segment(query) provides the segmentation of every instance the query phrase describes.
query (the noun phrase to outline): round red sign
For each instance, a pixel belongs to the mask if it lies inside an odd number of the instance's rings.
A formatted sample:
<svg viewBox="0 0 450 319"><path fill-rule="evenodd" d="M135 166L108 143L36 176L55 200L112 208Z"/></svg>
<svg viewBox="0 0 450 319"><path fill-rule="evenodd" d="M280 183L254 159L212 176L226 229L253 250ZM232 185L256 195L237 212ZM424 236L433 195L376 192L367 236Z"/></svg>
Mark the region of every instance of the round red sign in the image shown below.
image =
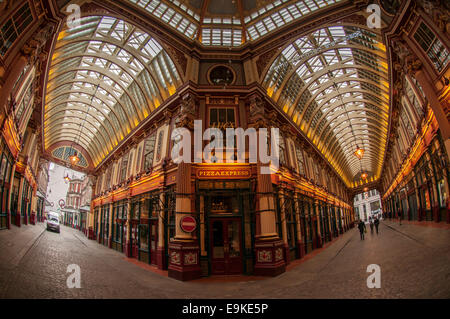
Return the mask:
<svg viewBox="0 0 450 319"><path fill-rule="evenodd" d="M185 216L181 219L180 224L181 228L184 232L188 233L192 233L196 228L196 223L197 225L195 218L194 218L191 216Z"/></svg>

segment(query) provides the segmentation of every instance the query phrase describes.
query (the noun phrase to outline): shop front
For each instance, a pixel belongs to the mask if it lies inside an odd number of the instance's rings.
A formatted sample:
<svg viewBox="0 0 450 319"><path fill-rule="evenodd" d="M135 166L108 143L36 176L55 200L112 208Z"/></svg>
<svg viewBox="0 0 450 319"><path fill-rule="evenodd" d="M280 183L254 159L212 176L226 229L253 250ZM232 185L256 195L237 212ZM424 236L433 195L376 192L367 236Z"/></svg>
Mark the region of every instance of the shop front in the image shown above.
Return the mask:
<svg viewBox="0 0 450 319"><path fill-rule="evenodd" d="M126 238L127 208L127 200L120 200L113 204L112 220L111 237L111 248L121 252L125 251Z"/></svg>
<svg viewBox="0 0 450 319"><path fill-rule="evenodd" d="M0 230L10 228L9 219L9 210L8 205L10 189L11 176L13 164L13 158L6 145L3 141L1 138L0 151Z"/></svg>
<svg viewBox="0 0 450 319"><path fill-rule="evenodd" d="M198 222L201 226L198 232L201 244L201 262L204 275L230 275L246 273L251 273L253 269L253 256L252 249L255 229L254 194L251 181L245 180L236 181L232 180L203 180L197 182L197 198L200 214Z"/></svg>

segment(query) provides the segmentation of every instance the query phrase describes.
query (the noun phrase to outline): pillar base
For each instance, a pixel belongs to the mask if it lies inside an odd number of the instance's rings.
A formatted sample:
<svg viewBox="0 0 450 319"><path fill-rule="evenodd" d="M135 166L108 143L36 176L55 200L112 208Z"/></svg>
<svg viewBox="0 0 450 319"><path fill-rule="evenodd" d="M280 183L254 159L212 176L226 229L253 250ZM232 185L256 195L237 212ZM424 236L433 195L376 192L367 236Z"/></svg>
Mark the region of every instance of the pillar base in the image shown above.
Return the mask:
<svg viewBox="0 0 450 319"><path fill-rule="evenodd" d="M127 242L124 244L123 250L127 258L131 258L132 256L131 245L129 241L125 241Z"/></svg>
<svg viewBox="0 0 450 319"><path fill-rule="evenodd" d="M290 249L288 244L286 243L283 244L283 245L285 261L285 262L287 266L290 262Z"/></svg>
<svg viewBox="0 0 450 319"><path fill-rule="evenodd" d="M163 270L167 270L167 260L165 257L165 250L163 247L159 247L157 248L156 257L156 261L158 268L159 269Z"/></svg>
<svg viewBox="0 0 450 319"><path fill-rule="evenodd" d="M435 222L439 222L439 208L440 210L439 204L434 206L433 206L432 210L433 214L433 221Z"/></svg>
<svg viewBox="0 0 450 319"><path fill-rule="evenodd" d="M450 200L448 199L447 198L447 203L446 207L447 213L447 219L446 221L449 225L450 223Z"/></svg>
<svg viewBox="0 0 450 319"><path fill-rule="evenodd" d="M198 244L192 241L175 241L169 244L169 257L168 276L181 281L185 281L197 279L201 278L201 271L199 257L199 248Z"/></svg>
<svg viewBox="0 0 450 319"><path fill-rule="evenodd" d="M313 249L323 248L322 247L322 238L319 236L317 236L313 238Z"/></svg>
<svg viewBox="0 0 450 319"><path fill-rule="evenodd" d="M255 244L256 261L254 268L254 274L261 276L276 276L280 274L285 272L286 266L285 259L283 255L283 251L285 251L283 242L279 239L275 239L273 240L258 240Z"/></svg>
<svg viewBox="0 0 450 319"><path fill-rule="evenodd" d="M298 258L300 259L304 257L305 255L305 244L301 241L297 241L297 250Z"/></svg>

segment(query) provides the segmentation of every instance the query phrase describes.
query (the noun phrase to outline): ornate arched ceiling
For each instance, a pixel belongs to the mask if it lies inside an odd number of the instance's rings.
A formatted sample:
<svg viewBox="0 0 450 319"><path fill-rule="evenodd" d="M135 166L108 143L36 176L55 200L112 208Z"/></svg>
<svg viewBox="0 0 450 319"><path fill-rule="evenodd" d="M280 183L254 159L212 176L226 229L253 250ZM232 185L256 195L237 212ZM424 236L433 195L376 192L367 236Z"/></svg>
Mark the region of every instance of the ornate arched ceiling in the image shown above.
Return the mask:
<svg viewBox="0 0 450 319"><path fill-rule="evenodd" d="M368 172L370 182L379 178L386 146L389 116L389 90L388 67L385 47L381 41L381 35L372 30L345 23L338 26L323 27L286 45L274 59L263 80L263 84L268 94L317 147L340 174L348 186L355 186L359 184L361 171ZM354 154L358 146L366 151L360 161Z"/></svg>
<svg viewBox="0 0 450 319"><path fill-rule="evenodd" d="M174 63L160 44L150 35L129 23L114 17L102 16L90 16L81 18L80 26L73 28L64 27L59 34L49 69L46 92L44 120L44 128L45 150L50 149L52 145L65 141L72 142L87 151L95 167L135 128L181 85L181 79Z"/></svg>
<svg viewBox="0 0 450 319"><path fill-rule="evenodd" d="M196 40L206 46L228 46L237 47L249 42L257 40L284 26L299 20L313 13L342 1L341 0L212 0L121 0L130 3L147 12L189 39Z"/></svg>

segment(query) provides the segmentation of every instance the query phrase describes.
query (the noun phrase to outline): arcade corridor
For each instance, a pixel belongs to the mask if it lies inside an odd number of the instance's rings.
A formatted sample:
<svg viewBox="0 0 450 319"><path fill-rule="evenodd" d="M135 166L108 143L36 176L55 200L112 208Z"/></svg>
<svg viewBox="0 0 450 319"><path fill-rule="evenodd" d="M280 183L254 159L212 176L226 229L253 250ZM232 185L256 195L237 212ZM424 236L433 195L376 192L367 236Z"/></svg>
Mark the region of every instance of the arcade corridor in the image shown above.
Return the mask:
<svg viewBox="0 0 450 319"><path fill-rule="evenodd" d="M403 224L399 226L397 222L382 221L379 236L368 233L366 241L360 241L358 231L352 230L312 257L289 268L286 273L274 278L247 276L235 276L227 278L215 276L187 282L180 282L167 277L167 272L159 271L154 267L126 258L121 254L88 240L76 230L64 227L61 233L45 232L41 226L24 228L11 234L0 232L0 247L1 251L16 250L25 252L18 259L16 254L0 255L0 298L194 298L229 298L233 299L274 298L450 298L450 246L450 229ZM378 264L381 269L381 289L367 289L366 280L369 275L365 269L370 264ZM69 264L79 264L81 271L81 289L67 289L66 280L69 275L66 271ZM21 241L25 232L28 236L26 241ZM13 241L15 247L8 248Z"/></svg>
<svg viewBox="0 0 450 319"><path fill-rule="evenodd" d="M450 298L450 0L0 0L0 293L7 298L109 297L284 298ZM81 271L82 289L66 288L67 266ZM381 236L371 236L369 226L380 222ZM366 241L361 241L357 232L369 228ZM369 284L367 266L375 272ZM57 184L49 178L58 172ZM372 285L381 278L381 289Z"/></svg>

